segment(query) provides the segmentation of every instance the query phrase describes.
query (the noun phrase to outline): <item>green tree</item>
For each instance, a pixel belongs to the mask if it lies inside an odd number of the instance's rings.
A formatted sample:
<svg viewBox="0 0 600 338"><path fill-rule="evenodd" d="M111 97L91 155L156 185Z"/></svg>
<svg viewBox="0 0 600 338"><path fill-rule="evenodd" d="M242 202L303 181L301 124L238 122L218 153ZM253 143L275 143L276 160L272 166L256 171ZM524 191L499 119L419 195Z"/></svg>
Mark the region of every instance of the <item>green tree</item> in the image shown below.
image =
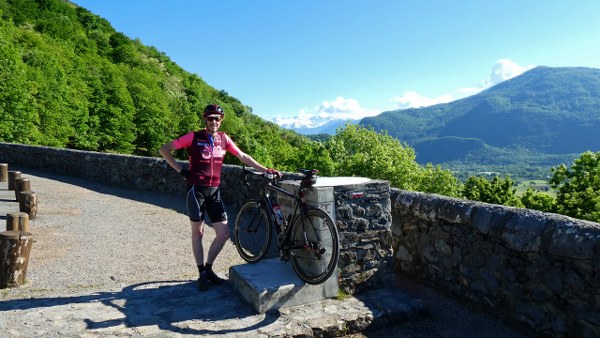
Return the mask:
<svg viewBox="0 0 600 338"><path fill-rule="evenodd" d="M338 130L335 136L326 142L326 147L331 155L335 168L335 175L342 176L362 176L372 178L389 180L391 185L398 188L409 190L414 190L418 185L420 167L415 161L416 155L413 149L401 143L396 139L384 133L377 133L372 128L368 128L357 125L347 124L346 126Z"/></svg>
<svg viewBox="0 0 600 338"><path fill-rule="evenodd" d="M54 40L46 36L29 31L25 31L20 35L21 45L24 51L23 60L27 66L28 81L31 86L32 108L38 113L40 122L38 128L43 137L37 140L37 144L59 147L65 147L75 131L72 125L72 119L75 114L72 109L73 105L69 104L70 96L70 89L68 72L74 59L74 52L67 46L57 46Z"/></svg>
<svg viewBox="0 0 600 338"><path fill-rule="evenodd" d="M521 201L524 207L526 208L538 210L546 212L555 212L556 202L555 198L548 194L531 188L527 188L525 192L521 197Z"/></svg>
<svg viewBox="0 0 600 338"><path fill-rule="evenodd" d="M549 181L552 187L557 190L556 207L557 212L566 215L581 219L600 222L600 152L595 152L587 151L574 161L570 168L563 164L557 167L551 168L553 175Z"/></svg>
<svg viewBox="0 0 600 338"><path fill-rule="evenodd" d="M442 194L452 196L458 196L458 182L451 172L443 170L438 166L429 165L424 168L417 163L415 151L398 140L384 133L379 133L370 128L349 124L337 131L336 135L326 141L325 146L331 157L334 167L334 175L343 176L362 176L372 178L389 180L391 186L402 189Z"/></svg>
<svg viewBox="0 0 600 338"><path fill-rule="evenodd" d="M420 182L416 189L419 191L429 193L435 193L447 196L456 197L460 197L460 189L461 187L456 176L453 175L450 171L442 169L441 165L434 166L429 162L425 167L421 169L421 173L419 181Z"/></svg>
<svg viewBox="0 0 600 338"><path fill-rule="evenodd" d="M27 79L27 67L22 60L22 55L18 49L15 39L17 32L11 21L0 20L0 141L10 142L33 143L38 139L39 132L37 126L39 123L39 117L32 106L31 86Z"/></svg>
<svg viewBox="0 0 600 338"><path fill-rule="evenodd" d="M514 188L514 183L508 175L504 180L496 176L491 181L481 176L480 177L472 176L468 178L463 187L462 196L467 199L472 200L479 201L487 203L503 205L519 207L523 206L522 202L516 194L516 188Z"/></svg>

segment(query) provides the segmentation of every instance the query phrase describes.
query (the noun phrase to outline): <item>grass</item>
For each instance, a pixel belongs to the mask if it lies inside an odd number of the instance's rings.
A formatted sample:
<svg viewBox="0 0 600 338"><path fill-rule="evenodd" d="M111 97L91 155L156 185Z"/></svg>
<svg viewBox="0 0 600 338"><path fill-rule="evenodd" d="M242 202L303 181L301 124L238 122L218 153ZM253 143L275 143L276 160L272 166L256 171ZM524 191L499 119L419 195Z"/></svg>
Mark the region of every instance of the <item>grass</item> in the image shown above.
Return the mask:
<svg viewBox="0 0 600 338"><path fill-rule="evenodd" d="M516 190L516 194L520 196L529 188L540 191L544 192L556 198L556 190L552 189L547 181L543 180L526 180L520 182L515 186Z"/></svg>
<svg viewBox="0 0 600 338"><path fill-rule="evenodd" d="M344 300L349 298L351 296L343 290L341 289L339 289L337 294L336 297L337 300Z"/></svg>

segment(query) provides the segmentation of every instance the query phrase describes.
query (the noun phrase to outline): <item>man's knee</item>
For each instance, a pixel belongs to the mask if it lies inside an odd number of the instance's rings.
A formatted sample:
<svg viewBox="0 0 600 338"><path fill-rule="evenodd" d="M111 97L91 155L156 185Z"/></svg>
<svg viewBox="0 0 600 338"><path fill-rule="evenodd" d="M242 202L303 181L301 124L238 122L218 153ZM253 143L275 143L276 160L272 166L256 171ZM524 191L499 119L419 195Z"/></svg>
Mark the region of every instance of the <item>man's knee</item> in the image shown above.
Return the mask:
<svg viewBox="0 0 600 338"><path fill-rule="evenodd" d="M214 223L213 226L216 232L216 239L222 242L224 242L228 240L230 235L228 226L227 221L222 222Z"/></svg>
<svg viewBox="0 0 600 338"><path fill-rule="evenodd" d="M195 236L202 237L203 233L203 225L204 227L203 221L196 222L192 221L191 220L192 235Z"/></svg>

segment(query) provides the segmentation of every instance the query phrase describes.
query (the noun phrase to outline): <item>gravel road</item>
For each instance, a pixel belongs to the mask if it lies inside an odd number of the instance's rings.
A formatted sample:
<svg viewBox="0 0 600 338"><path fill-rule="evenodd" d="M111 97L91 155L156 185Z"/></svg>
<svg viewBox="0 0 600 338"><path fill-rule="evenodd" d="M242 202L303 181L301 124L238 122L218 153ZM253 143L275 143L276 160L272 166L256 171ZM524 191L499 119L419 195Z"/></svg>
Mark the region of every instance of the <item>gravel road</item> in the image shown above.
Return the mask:
<svg viewBox="0 0 600 338"><path fill-rule="evenodd" d="M24 170L23 175L31 180L32 189L38 195L39 203L38 217L30 222L31 232L35 237L30 257L27 276L27 285L13 292L22 295L25 290L34 294L65 289L79 289L103 287L119 287L141 282L173 280L188 280L197 278L197 270L191 249L190 226L188 218L184 213L183 199L176 196L147 191L130 190L74 178ZM226 277L230 265L242 263L231 240L224 247L214 266L215 271ZM14 192L6 190L7 182L2 182L3 201L0 205L0 215L18 211L18 204L9 202ZM208 245L214 237L214 231L207 229L204 240L206 253ZM235 210L227 210L231 218L235 217Z"/></svg>

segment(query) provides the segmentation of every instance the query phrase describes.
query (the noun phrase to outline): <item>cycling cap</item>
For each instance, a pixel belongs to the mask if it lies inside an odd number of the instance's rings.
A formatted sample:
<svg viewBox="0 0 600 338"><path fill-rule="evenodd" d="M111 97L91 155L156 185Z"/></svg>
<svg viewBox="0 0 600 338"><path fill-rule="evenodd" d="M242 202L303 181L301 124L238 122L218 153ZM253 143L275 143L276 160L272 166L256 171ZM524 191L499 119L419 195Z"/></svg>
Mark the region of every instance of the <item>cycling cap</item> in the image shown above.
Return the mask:
<svg viewBox="0 0 600 338"><path fill-rule="evenodd" d="M222 108L219 105L215 104L210 104L206 106L206 107L203 114L204 116L213 115L219 115L224 116L224 112Z"/></svg>

